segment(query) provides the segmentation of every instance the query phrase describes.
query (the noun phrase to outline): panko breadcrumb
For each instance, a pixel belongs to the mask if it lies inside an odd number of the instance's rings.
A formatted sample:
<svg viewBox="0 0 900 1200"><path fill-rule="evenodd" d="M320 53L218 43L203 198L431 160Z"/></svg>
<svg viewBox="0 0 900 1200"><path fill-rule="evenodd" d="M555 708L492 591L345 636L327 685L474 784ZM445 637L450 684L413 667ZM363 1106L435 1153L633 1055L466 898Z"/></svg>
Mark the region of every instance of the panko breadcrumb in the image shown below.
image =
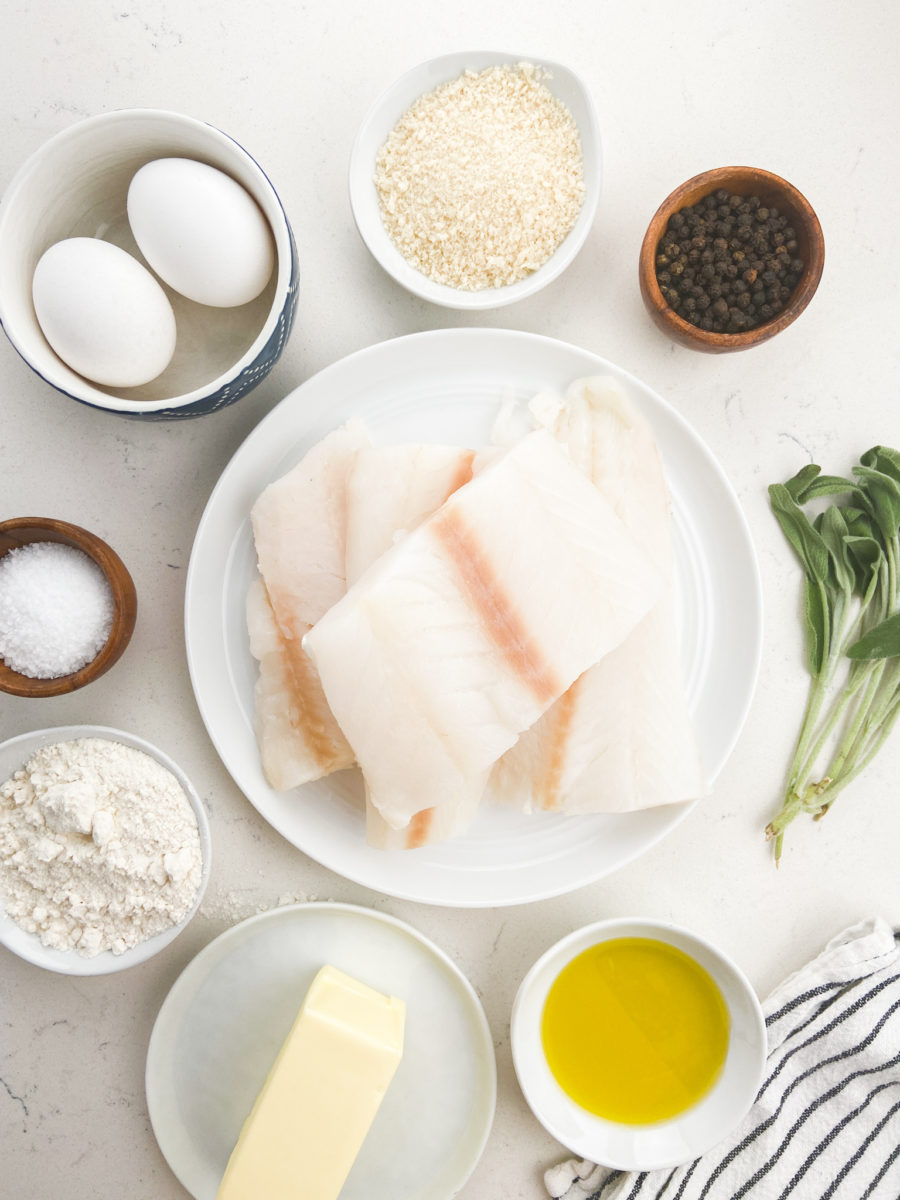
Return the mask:
<svg viewBox="0 0 900 1200"><path fill-rule="evenodd" d="M509 285L523 279L547 261L575 224L585 193L580 135L571 113L543 82L548 72L528 62L467 72L419 98L398 122L376 156L375 182L383 221L388 234L409 263L437 283L472 291Z"/></svg>

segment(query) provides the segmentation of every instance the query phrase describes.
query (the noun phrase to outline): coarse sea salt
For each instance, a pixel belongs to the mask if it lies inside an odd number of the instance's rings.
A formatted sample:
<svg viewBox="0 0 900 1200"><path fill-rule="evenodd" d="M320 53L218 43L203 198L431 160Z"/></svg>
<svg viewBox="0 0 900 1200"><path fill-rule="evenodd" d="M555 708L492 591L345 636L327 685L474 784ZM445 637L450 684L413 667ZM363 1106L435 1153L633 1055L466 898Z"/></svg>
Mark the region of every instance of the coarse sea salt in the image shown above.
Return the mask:
<svg viewBox="0 0 900 1200"><path fill-rule="evenodd" d="M47 679L69 675L93 660L107 641L112 624L114 607L111 589L100 567L84 552L72 546L54 542L34 542L10 550L0 558L0 656L9 668L32 678Z"/></svg>

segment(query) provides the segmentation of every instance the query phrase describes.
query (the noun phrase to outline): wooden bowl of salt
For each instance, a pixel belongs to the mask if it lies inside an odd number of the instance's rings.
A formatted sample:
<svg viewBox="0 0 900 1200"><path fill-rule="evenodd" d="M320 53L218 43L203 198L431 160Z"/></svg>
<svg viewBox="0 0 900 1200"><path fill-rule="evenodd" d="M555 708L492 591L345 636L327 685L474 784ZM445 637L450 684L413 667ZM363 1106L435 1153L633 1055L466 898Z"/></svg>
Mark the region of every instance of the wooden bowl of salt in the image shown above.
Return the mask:
<svg viewBox="0 0 900 1200"><path fill-rule="evenodd" d="M132 577L115 551L102 539L79 526L53 518L23 517L0 522L0 691L28 698L55 696L75 691L103 675L121 657L132 635L137 615L137 597Z"/></svg>

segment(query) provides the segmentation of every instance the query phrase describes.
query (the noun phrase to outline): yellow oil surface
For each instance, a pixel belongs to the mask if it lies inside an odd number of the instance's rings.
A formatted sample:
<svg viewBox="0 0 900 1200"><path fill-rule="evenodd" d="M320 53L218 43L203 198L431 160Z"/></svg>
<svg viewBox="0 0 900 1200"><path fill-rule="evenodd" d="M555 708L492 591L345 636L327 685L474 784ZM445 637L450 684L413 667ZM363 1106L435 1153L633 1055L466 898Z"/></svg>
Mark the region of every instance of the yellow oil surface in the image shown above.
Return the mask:
<svg viewBox="0 0 900 1200"><path fill-rule="evenodd" d="M563 1090L580 1106L601 1117L626 1124L647 1124L671 1118L697 1102L714 1084L726 1059L730 1024L727 1006L715 981L693 958L669 944L650 938L625 937L602 942L581 953L565 966L551 986L542 1015L542 1042L548 1065Z"/></svg>

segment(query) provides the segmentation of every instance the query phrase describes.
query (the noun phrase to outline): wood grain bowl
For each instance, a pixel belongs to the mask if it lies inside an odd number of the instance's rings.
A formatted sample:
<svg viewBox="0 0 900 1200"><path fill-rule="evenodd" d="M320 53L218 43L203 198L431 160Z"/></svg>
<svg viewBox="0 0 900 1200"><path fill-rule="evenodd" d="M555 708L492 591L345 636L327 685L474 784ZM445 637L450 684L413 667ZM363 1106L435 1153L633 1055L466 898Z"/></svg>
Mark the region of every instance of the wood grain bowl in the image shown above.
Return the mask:
<svg viewBox="0 0 900 1200"><path fill-rule="evenodd" d="M57 542L83 551L102 569L111 589L114 609L112 624L106 643L93 660L71 674L49 679L33 678L13 670L0 659L0 690L13 695L30 698L48 697L70 693L97 679L112 667L122 655L132 635L137 615L137 596L131 575L115 551L99 537L76 525L52 518L22 517L0 522L0 558L12 549L36 542Z"/></svg>
<svg viewBox="0 0 900 1200"><path fill-rule="evenodd" d="M680 345L710 353L721 353L745 349L766 342L787 327L805 310L817 288L823 271L825 254L823 234L816 214L806 198L788 181L762 169L743 166L728 166L701 173L676 188L660 205L647 228L639 256L639 281L642 298L651 318L660 330ZM752 329L737 333L718 333L701 329L678 315L670 306L661 293L656 274L656 252L670 218L681 209L692 205L721 188L738 195L756 195L766 205L788 216L795 231L799 256L805 263L804 272L783 309L770 320Z"/></svg>

